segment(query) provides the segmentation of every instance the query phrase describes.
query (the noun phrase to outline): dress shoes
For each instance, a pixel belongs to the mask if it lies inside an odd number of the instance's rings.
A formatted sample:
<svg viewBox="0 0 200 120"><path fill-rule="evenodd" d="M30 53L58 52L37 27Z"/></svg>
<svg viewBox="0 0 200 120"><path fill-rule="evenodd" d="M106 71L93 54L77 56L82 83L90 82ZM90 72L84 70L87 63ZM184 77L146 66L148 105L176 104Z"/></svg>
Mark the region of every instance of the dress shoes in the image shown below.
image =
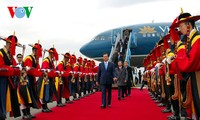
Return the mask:
<svg viewBox="0 0 200 120"><path fill-rule="evenodd" d="M187 117L188 116L185 108L182 108L181 111L181 117Z"/></svg>
<svg viewBox="0 0 200 120"><path fill-rule="evenodd" d="M6 117L2 112L0 115L0 120L5 120L6 118Z"/></svg>
<svg viewBox="0 0 200 120"><path fill-rule="evenodd" d="M111 105L108 105L108 108L111 108Z"/></svg>
<svg viewBox="0 0 200 120"><path fill-rule="evenodd" d="M180 116L176 116L172 115L168 117L168 120L180 120Z"/></svg>
<svg viewBox="0 0 200 120"><path fill-rule="evenodd" d="M36 116L29 114L29 117L32 118L36 118Z"/></svg>
<svg viewBox="0 0 200 120"><path fill-rule="evenodd" d="M66 105L62 103L58 103L63 107L66 106Z"/></svg>
<svg viewBox="0 0 200 120"><path fill-rule="evenodd" d="M49 113L53 111L49 109L48 109L42 109L42 112L47 113Z"/></svg>
<svg viewBox="0 0 200 120"><path fill-rule="evenodd" d="M153 102L157 103L160 103L160 100L156 100Z"/></svg>
<svg viewBox="0 0 200 120"><path fill-rule="evenodd" d="M119 96L118 98L119 102L121 99Z"/></svg>
<svg viewBox="0 0 200 120"><path fill-rule="evenodd" d="M32 120L32 117L29 115L25 115L21 118L24 120Z"/></svg>
<svg viewBox="0 0 200 120"><path fill-rule="evenodd" d="M72 100L76 100L74 101L79 100L79 98L75 98Z"/></svg>
<svg viewBox="0 0 200 120"><path fill-rule="evenodd" d="M64 103L70 104L74 103L73 102L69 100Z"/></svg>
<svg viewBox="0 0 200 120"><path fill-rule="evenodd" d="M165 105L166 104L161 103L156 106L160 107L164 107Z"/></svg>
<svg viewBox="0 0 200 120"><path fill-rule="evenodd" d="M154 98L153 96L152 100L156 100L155 96Z"/></svg>
<svg viewBox="0 0 200 120"><path fill-rule="evenodd" d="M64 104L60 103L59 104L58 102L57 107L61 107L66 106Z"/></svg>
<svg viewBox="0 0 200 120"><path fill-rule="evenodd" d="M99 106L103 109L107 107L103 105Z"/></svg>
<svg viewBox="0 0 200 120"><path fill-rule="evenodd" d="M47 108L49 112L53 112L51 109Z"/></svg>
<svg viewBox="0 0 200 120"><path fill-rule="evenodd" d="M166 108L162 110L162 113L168 113L172 112L171 109L168 109Z"/></svg>

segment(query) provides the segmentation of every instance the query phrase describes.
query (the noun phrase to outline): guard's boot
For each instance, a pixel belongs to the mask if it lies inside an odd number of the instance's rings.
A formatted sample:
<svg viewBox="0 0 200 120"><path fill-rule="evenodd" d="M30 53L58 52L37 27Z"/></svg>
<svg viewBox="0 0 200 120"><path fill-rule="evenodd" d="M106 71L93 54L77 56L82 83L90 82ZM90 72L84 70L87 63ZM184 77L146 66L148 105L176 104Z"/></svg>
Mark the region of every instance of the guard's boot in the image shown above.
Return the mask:
<svg viewBox="0 0 200 120"><path fill-rule="evenodd" d="M0 120L5 120L6 119L6 115L0 112Z"/></svg>
<svg viewBox="0 0 200 120"><path fill-rule="evenodd" d="M28 114L30 118L36 118L36 116L32 115L31 115L30 111L30 107L28 107L26 108L27 114Z"/></svg>
<svg viewBox="0 0 200 120"><path fill-rule="evenodd" d="M179 116L172 115L168 117L168 120L180 120L180 116Z"/></svg>
<svg viewBox="0 0 200 120"><path fill-rule="evenodd" d="M25 120L32 120L32 119L28 114L27 109L23 109L22 111L23 115L22 119Z"/></svg>
<svg viewBox="0 0 200 120"><path fill-rule="evenodd" d="M57 102L57 107L61 107L65 106L65 105L58 101Z"/></svg>

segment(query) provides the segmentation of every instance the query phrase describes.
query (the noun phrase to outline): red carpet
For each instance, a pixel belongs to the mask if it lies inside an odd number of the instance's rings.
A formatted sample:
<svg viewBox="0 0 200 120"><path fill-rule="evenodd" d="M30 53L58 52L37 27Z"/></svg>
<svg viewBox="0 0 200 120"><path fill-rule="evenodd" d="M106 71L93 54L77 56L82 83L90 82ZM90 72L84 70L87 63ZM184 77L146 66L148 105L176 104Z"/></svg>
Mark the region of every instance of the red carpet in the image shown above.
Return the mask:
<svg viewBox="0 0 200 120"><path fill-rule="evenodd" d="M68 104L64 107L56 107L52 109L54 111L51 113L40 113L35 116L38 117L34 120L167 120L167 116L170 114L165 114L161 113L162 108L157 107L157 104L155 104L148 94L148 91L146 90L141 91L137 89L132 89L132 94L130 97L126 97L125 100L118 101L117 96L117 90L113 90L112 93L112 103L111 108L102 109L100 108L101 102L101 92L96 92L96 93L86 97L80 99L80 100L76 101L75 100L73 104Z"/></svg>

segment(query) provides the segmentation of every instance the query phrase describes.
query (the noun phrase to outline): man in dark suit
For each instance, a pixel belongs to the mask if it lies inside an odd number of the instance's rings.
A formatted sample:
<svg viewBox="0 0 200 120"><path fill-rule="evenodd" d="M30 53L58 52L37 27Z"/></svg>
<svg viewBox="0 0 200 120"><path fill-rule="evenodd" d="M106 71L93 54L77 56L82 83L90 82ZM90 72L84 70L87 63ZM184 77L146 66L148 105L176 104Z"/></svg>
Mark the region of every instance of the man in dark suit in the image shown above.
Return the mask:
<svg viewBox="0 0 200 120"><path fill-rule="evenodd" d="M129 65L128 67L128 63L127 61L124 62L124 66L127 70L128 76L127 83L125 91L126 96L130 96L131 92L131 88L133 83L133 80L132 69Z"/></svg>
<svg viewBox="0 0 200 120"><path fill-rule="evenodd" d="M123 55L119 52L118 52L116 57L115 58L115 64L119 63L118 62L118 61L122 61L123 63Z"/></svg>
<svg viewBox="0 0 200 120"><path fill-rule="evenodd" d="M108 107L111 107L111 93L113 80L116 81L114 64L110 62L108 62L108 58L109 58L107 53L106 53L104 54L103 55L103 60L104 60L103 62L99 64L98 75L97 83L95 84L99 85L99 84L101 85L102 95L102 103L101 108L106 108L106 89L108 92L108 101L107 103Z"/></svg>

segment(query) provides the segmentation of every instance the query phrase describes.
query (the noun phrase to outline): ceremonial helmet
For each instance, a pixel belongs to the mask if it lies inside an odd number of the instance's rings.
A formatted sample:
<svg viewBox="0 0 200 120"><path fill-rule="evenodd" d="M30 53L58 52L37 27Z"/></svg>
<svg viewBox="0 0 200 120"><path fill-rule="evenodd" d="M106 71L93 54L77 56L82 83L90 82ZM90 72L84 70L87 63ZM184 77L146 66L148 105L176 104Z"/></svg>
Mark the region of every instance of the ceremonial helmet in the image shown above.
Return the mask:
<svg viewBox="0 0 200 120"><path fill-rule="evenodd" d="M84 64L86 65L87 63L87 58L84 58L83 63Z"/></svg>
<svg viewBox="0 0 200 120"><path fill-rule="evenodd" d="M70 60L71 65L72 64L76 63L76 56L73 54L72 53Z"/></svg>
<svg viewBox="0 0 200 120"><path fill-rule="evenodd" d="M77 60L79 64L82 64L83 60L82 57L79 57Z"/></svg>
<svg viewBox="0 0 200 120"><path fill-rule="evenodd" d="M64 57L69 58L70 58L70 53L68 52L64 54Z"/></svg>
<svg viewBox="0 0 200 120"><path fill-rule="evenodd" d="M51 48L47 51L50 53L53 53L54 55L55 60L57 61L58 59L58 54L55 48Z"/></svg>
<svg viewBox="0 0 200 120"><path fill-rule="evenodd" d="M18 41L18 40L16 36L14 35L10 35L7 39L6 37L6 42L13 43L14 41L16 46Z"/></svg>
<svg viewBox="0 0 200 120"><path fill-rule="evenodd" d="M42 45L38 43L35 43L32 47L33 51L35 49L37 49L37 55L38 57L42 57Z"/></svg>
<svg viewBox="0 0 200 120"><path fill-rule="evenodd" d="M10 50L10 55L15 55L16 46L19 44L17 43L18 41L17 37L15 35L11 35L5 39L6 42L11 43Z"/></svg>
<svg viewBox="0 0 200 120"><path fill-rule="evenodd" d="M96 65L94 60L91 60L93 66L95 66Z"/></svg>
<svg viewBox="0 0 200 120"><path fill-rule="evenodd" d="M173 23L171 27L178 27L180 23L185 22L189 22L193 23L199 20L200 19L200 15L194 16L193 16L189 13L183 13L179 15L176 20L174 24Z"/></svg>

